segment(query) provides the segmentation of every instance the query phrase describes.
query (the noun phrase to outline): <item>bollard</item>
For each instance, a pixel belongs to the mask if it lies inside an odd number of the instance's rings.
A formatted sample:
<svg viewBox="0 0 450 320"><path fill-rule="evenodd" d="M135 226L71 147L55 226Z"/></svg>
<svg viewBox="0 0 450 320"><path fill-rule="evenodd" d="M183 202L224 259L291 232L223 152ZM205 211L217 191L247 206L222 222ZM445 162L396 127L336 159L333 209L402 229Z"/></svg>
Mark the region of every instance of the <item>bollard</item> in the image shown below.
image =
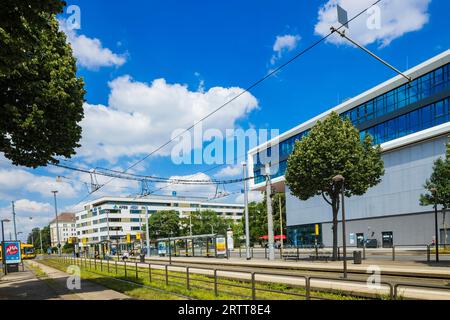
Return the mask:
<svg viewBox="0 0 450 320"><path fill-rule="evenodd" d="M267 247L264 248L265 252L265 259L267 259Z"/></svg>
<svg viewBox="0 0 450 320"><path fill-rule="evenodd" d="M186 280L187 290L190 290L190 280L189 271L189 267L186 267Z"/></svg>
<svg viewBox="0 0 450 320"><path fill-rule="evenodd" d="M366 247L364 242L363 245L363 260L366 260L366 249L365 251Z"/></svg>
<svg viewBox="0 0 450 320"><path fill-rule="evenodd" d="M100 264L100 269L102 273L103 271L103 264L101 259L99 260Z"/></svg>
<svg viewBox="0 0 450 320"><path fill-rule="evenodd" d="M127 277L127 265L125 259L124 261L124 273L126 279Z"/></svg>
<svg viewBox="0 0 450 320"><path fill-rule="evenodd" d="M168 286L169 282L168 269L168 265L165 265L165 276L166 286Z"/></svg>
<svg viewBox="0 0 450 320"><path fill-rule="evenodd" d="M251 278L252 294L252 300L256 300L256 294L255 277L255 272L252 272L251 274Z"/></svg>
<svg viewBox="0 0 450 320"><path fill-rule="evenodd" d="M310 278L308 277L306 277L305 280L306 297L306 300L310 300L310 287L311 289L310 282Z"/></svg>
<svg viewBox="0 0 450 320"><path fill-rule="evenodd" d="M115 272L116 276L118 272L117 265L118 261L116 259L115 262Z"/></svg>
<svg viewBox="0 0 450 320"><path fill-rule="evenodd" d="M216 298L218 295L218 291L217 276L217 271L218 270L214 269L214 291Z"/></svg>
<svg viewBox="0 0 450 320"><path fill-rule="evenodd" d="M239 257L241 258L242 257L241 254L241 247L239 247Z"/></svg>
<svg viewBox="0 0 450 320"><path fill-rule="evenodd" d="M135 262L135 278L138 279L138 269L137 262Z"/></svg>
<svg viewBox="0 0 450 320"><path fill-rule="evenodd" d="M152 275L151 264L148 265L149 280L150 284L152 281Z"/></svg>
<svg viewBox="0 0 450 320"><path fill-rule="evenodd" d="M430 262L430 247L431 246L427 245L427 262Z"/></svg>
<svg viewBox="0 0 450 320"><path fill-rule="evenodd" d="M89 259L89 269L91 269L91 265L92 261L93 260Z"/></svg>
<svg viewBox="0 0 450 320"><path fill-rule="evenodd" d="M94 269L97 270L96 263L96 258L94 255Z"/></svg>
<svg viewBox="0 0 450 320"><path fill-rule="evenodd" d="M254 256L254 249L252 246L251 251L251 258L255 257Z"/></svg>
<svg viewBox="0 0 450 320"><path fill-rule="evenodd" d="M395 261L395 246L392 246L392 260Z"/></svg>

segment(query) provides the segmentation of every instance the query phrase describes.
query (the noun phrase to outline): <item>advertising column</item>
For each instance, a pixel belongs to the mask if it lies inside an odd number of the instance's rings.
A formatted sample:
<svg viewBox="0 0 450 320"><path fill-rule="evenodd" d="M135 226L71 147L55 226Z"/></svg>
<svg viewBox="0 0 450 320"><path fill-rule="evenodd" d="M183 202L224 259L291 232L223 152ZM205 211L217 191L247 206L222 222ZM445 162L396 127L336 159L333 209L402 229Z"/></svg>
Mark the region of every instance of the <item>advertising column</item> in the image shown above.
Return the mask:
<svg viewBox="0 0 450 320"><path fill-rule="evenodd" d="M21 250L20 241L5 241L4 244L5 260L7 271L8 273L13 272L18 272L19 270L19 264L22 262L21 257Z"/></svg>

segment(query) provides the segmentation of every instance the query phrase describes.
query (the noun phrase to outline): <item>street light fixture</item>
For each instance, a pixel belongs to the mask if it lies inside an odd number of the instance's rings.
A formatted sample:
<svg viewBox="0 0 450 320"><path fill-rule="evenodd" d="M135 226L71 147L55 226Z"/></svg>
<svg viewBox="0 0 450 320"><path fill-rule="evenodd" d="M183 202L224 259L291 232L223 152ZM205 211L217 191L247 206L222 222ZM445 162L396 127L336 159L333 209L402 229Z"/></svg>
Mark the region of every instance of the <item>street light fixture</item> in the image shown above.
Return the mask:
<svg viewBox="0 0 450 320"><path fill-rule="evenodd" d="M54 199L55 213L56 225L57 243L58 251L58 255L61 256L61 248L59 232L59 224L58 220L57 205L56 194L59 192L55 190L56 191L51 191L54 195Z"/></svg>
<svg viewBox="0 0 450 320"><path fill-rule="evenodd" d="M335 187L339 187L339 185L341 189L340 191L341 195L342 209L342 217L343 249L343 268L344 273L343 277L347 279L347 264L346 243L346 238L345 217L345 204L344 202L345 196L344 192L345 188L345 178L341 175L336 175L332 180Z"/></svg>
<svg viewBox="0 0 450 320"><path fill-rule="evenodd" d="M8 219L3 219L1 220L2 238L2 253L3 251L2 258L2 264L4 269L4 273L6 276L7 272L6 263L5 257L6 257L4 244L5 240L4 231L4 223L6 223L11 221Z"/></svg>
<svg viewBox="0 0 450 320"><path fill-rule="evenodd" d="M433 195L434 206L435 214L435 245L436 251L435 256L436 262L439 262L439 243L438 224L438 220L437 201L437 196L438 190L435 188L431 188L430 190Z"/></svg>

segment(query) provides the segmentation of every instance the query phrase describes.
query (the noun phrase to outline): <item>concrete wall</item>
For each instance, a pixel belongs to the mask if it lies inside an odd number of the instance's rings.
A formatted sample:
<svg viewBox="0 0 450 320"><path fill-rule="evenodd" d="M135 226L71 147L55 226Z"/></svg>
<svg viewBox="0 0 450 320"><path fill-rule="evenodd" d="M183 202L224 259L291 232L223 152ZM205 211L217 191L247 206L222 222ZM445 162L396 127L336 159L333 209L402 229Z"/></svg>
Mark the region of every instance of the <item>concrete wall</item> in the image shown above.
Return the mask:
<svg viewBox="0 0 450 320"><path fill-rule="evenodd" d="M423 185L425 180L431 176L433 163L438 157L445 155L445 145L448 139L446 135L432 140L422 142L382 154L385 165L385 174L381 183L371 189L363 196L356 196L346 200L346 214L347 220L364 219L417 213L430 212L434 208L420 206L419 197L424 191ZM288 226L330 222L332 218L331 207L319 196L305 201L301 201L290 193L287 188L286 192L287 222Z"/></svg>
<svg viewBox="0 0 450 320"><path fill-rule="evenodd" d="M410 245L429 244L433 241L435 232L434 211L427 213L422 213L398 216L348 221L346 223L347 244L350 245L350 233L364 233L365 239L377 239L380 247L382 243L382 232L389 231L393 232L393 239L394 245ZM332 245L332 223L323 223L322 228L324 245L328 246ZM342 246L342 226L339 222L338 233L338 243ZM443 216L439 212L438 219L438 225L439 229L443 229ZM446 218L447 226L450 221L448 212ZM441 244L443 239L440 239Z"/></svg>

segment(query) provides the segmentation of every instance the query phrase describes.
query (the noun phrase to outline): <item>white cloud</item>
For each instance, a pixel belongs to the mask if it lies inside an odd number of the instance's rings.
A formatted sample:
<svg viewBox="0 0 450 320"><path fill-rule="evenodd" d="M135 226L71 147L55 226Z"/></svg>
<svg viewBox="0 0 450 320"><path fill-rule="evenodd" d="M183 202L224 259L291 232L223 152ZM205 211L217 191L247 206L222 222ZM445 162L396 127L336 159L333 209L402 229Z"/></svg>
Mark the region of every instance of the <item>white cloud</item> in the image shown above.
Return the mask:
<svg viewBox="0 0 450 320"><path fill-rule="evenodd" d="M162 190L156 194L164 194L169 195L173 192L177 192L177 196L184 196L199 197L210 198L214 196L216 191L216 185L192 184L177 184L159 183L155 183L155 189L163 188ZM171 176L170 179L175 179L203 181L211 181L211 177L204 173L195 173L197 174L186 176Z"/></svg>
<svg viewBox="0 0 450 320"><path fill-rule="evenodd" d="M71 45L74 55L77 59L77 63L81 66L91 70L96 70L101 67L122 66L126 61L126 55L113 53L110 49L103 47L101 41L95 38L90 38L84 35L78 35L74 29L68 27L65 21L59 19L60 29L67 35L67 40Z"/></svg>
<svg viewBox="0 0 450 320"><path fill-rule="evenodd" d="M214 175L219 178L230 177L242 176L243 172L243 169L241 165L238 165L234 166L228 166L224 168L223 168Z"/></svg>
<svg viewBox="0 0 450 320"><path fill-rule="evenodd" d="M113 162L123 156L132 157L149 153L170 139L173 132L177 129L187 128L223 104L241 93L243 89L236 87L225 88L221 87L214 87L204 91L190 91L186 85L167 83L165 79L156 79L150 84L135 81L129 76L122 76L109 83L111 90L109 98L109 106L84 104L85 117L81 124L83 129L82 146L78 152L78 156L82 156L88 161L103 159ZM231 103L219 113L212 116L202 123L204 130L211 128L222 130L234 128L237 120L244 117L259 106L257 99L249 93L245 94ZM170 155L170 147L166 147L156 154L160 155Z"/></svg>
<svg viewBox="0 0 450 320"><path fill-rule="evenodd" d="M362 45L367 45L373 43L377 43L382 47L389 45L392 41L400 37L409 32L420 30L429 20L428 7L432 0L384 0L378 4L380 11L380 21L379 28L374 28L375 24L373 18L377 17L375 11L366 13L349 23L350 29L345 32ZM374 2L373 0L330 0L319 8L318 21L315 27L315 33L319 35L324 36L328 34L331 26L338 27L336 5L338 4L348 11L348 18L350 19ZM335 44L349 44L346 40L342 38L339 35L335 34L326 40Z"/></svg>
<svg viewBox="0 0 450 320"><path fill-rule="evenodd" d="M285 34L287 35L278 36L277 35L276 40L273 46L273 51L276 53L272 56L271 60L271 64L274 65L275 64L277 60L281 58L285 52L288 52L294 50L297 46L301 38L299 35L295 35Z"/></svg>
<svg viewBox="0 0 450 320"><path fill-rule="evenodd" d="M69 198L76 196L79 190L76 187L69 183L57 183L55 177L43 176L36 175L22 169L8 168L10 169L0 169L0 194L4 197L12 199L16 198L18 194L23 194L24 192L41 194L44 197L52 197L51 190L59 190L58 197Z"/></svg>
<svg viewBox="0 0 450 320"><path fill-rule="evenodd" d="M22 199L15 201L16 223L16 231L17 231L19 240L25 242L29 233L30 233L33 228L38 227L42 227L48 224L52 218L53 206L48 203L37 202L27 199ZM12 209L11 205L0 208L0 218L7 218L11 221L5 224L5 235L6 239L9 239L9 234L14 239L14 226L12 216Z"/></svg>
<svg viewBox="0 0 450 320"><path fill-rule="evenodd" d="M248 193L248 199L249 203L254 202L259 202L263 201L264 197L264 195L262 192L256 191L251 191L249 192ZM235 201L236 203L243 204L244 202L244 194L240 194L236 197Z"/></svg>

